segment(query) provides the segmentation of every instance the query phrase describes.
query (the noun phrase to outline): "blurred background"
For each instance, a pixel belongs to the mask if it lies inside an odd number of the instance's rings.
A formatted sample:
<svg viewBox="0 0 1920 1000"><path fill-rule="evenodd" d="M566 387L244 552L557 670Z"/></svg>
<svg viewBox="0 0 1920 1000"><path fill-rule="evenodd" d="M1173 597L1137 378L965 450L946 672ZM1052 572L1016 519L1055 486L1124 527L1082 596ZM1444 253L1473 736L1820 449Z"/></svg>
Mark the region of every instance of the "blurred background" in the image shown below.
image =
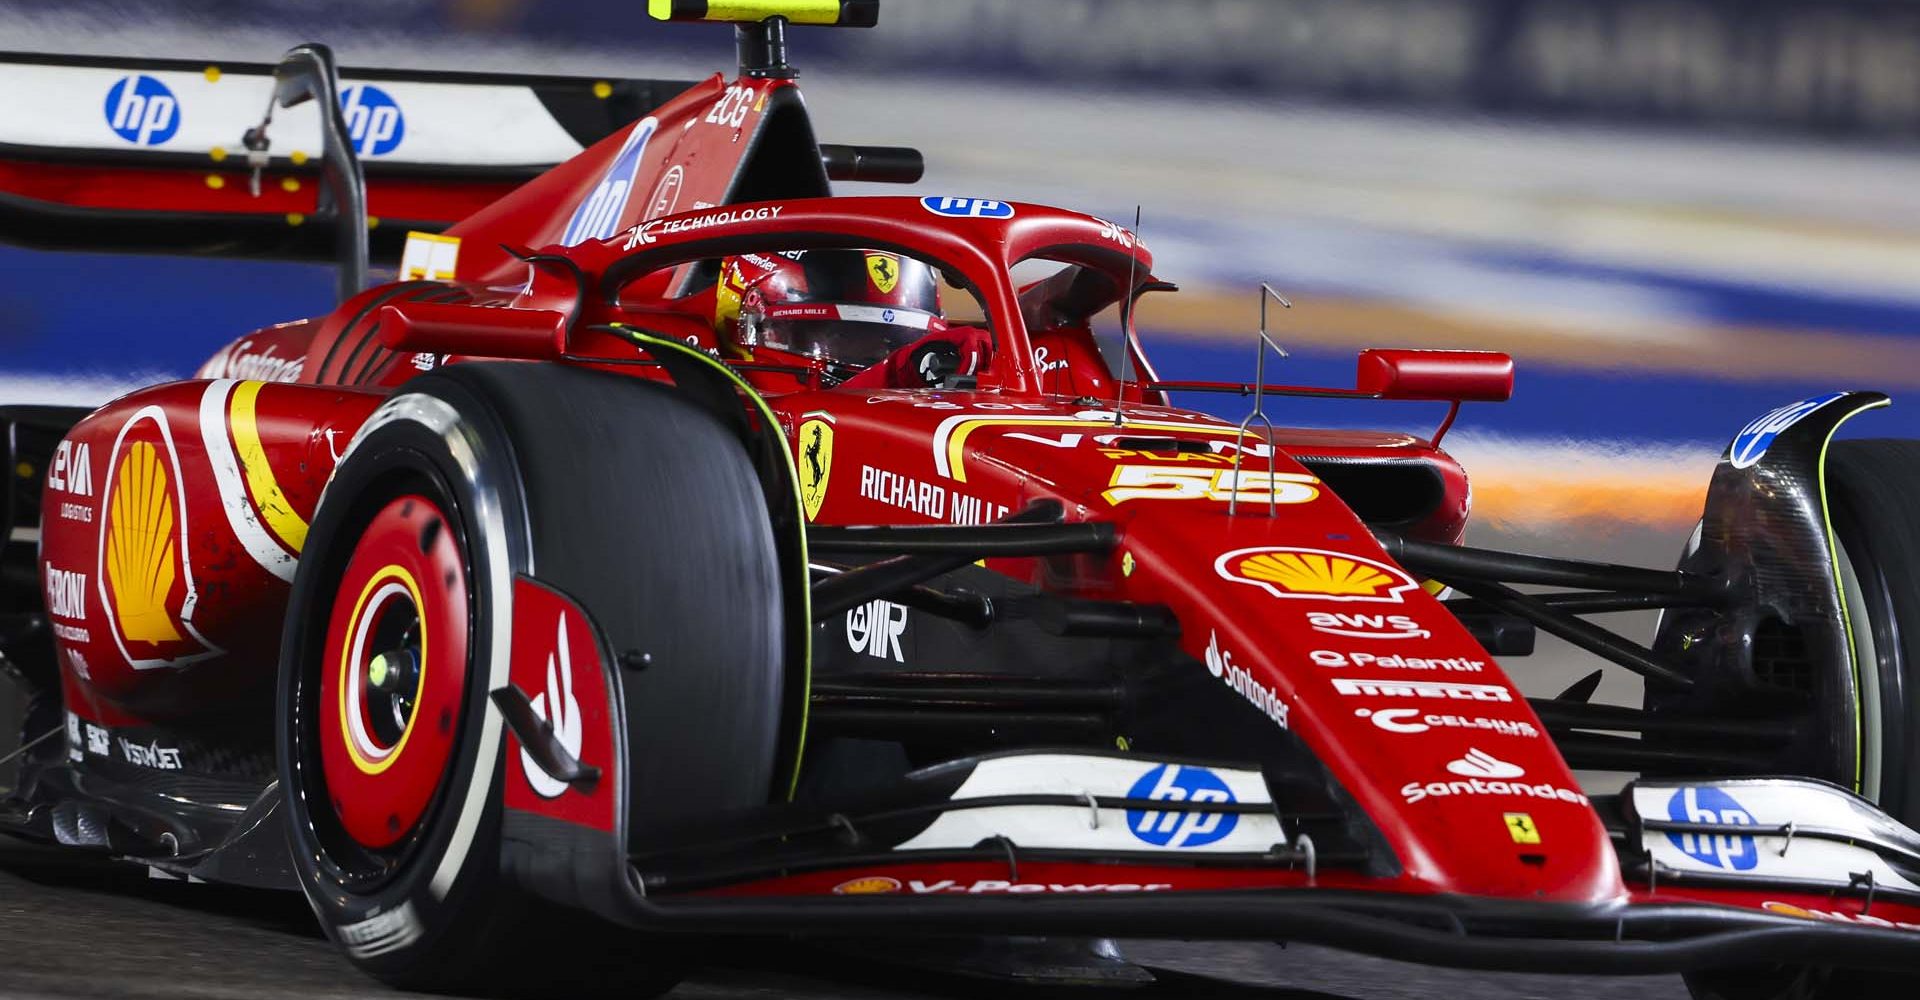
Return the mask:
<svg viewBox="0 0 1920 1000"><path fill-rule="evenodd" d="M1357 349L1376 345L1508 350L1520 364L1513 402L1468 407L1447 443L1472 472L1479 522L1472 542L1669 565L1694 521L1716 453L1747 419L1828 388L1882 388L1898 405L1860 420L1850 434L1920 437L1920 416L1898 401L1920 383L1920 0L886 0L878 31L795 30L792 52L823 140L918 146L929 161L919 192L1045 201L1130 221L1137 206L1161 275L1184 289L1143 306L1144 337L1163 377L1252 379L1258 283L1270 282L1294 300L1273 331L1294 353L1273 379L1345 384ZM649 22L641 0L12 0L0 5L0 39L10 49L264 62L302 40L331 43L344 65L693 78L734 65L727 31ZM322 312L332 304L330 271L301 264L42 254L0 247L0 396L94 402L154 376L189 374L216 346L253 327ZM1286 400L1268 408L1276 421L1430 430L1442 414L1434 406ZM1523 681L1548 695L1589 666L1566 665ZM1211 396L1180 401L1238 420L1244 401ZM1622 673L1601 690L1611 700L1637 701L1637 679ZM1544 638L1542 667L1561 662Z"/></svg>

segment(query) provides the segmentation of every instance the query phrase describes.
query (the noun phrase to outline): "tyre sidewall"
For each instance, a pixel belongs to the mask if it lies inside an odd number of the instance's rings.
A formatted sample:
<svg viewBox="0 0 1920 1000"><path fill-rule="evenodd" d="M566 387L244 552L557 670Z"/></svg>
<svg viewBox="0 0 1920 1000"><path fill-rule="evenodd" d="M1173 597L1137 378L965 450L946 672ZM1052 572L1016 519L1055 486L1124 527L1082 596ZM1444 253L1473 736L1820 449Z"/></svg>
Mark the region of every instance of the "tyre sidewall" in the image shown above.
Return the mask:
<svg viewBox="0 0 1920 1000"><path fill-rule="evenodd" d="M511 579L526 558L524 509L510 446L488 408L455 382L425 379L375 412L337 467L316 513L293 589L283 646L278 705L280 778L287 795L288 831L296 873L325 931L361 968L381 978L404 983L428 974L436 985L447 985L446 954L487 938L486 923L502 908L498 839L504 735L497 716L486 710L487 691L506 682ZM320 787L314 726L328 717L310 708L302 715L296 697L318 698L318 675L333 592L368 518L387 498L429 482L457 532L468 574L470 653L460 731L448 769L399 869L374 888L345 891L325 857L325 836L314 825L329 823L331 808L316 817L305 799L304 790Z"/></svg>

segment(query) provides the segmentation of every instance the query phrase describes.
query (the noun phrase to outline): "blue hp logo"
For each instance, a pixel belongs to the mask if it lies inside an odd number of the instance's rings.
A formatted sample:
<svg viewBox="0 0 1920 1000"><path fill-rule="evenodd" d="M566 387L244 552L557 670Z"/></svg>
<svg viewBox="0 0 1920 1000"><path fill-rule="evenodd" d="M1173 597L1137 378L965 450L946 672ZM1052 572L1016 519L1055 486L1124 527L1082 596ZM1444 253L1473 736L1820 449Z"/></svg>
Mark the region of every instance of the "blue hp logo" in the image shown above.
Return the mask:
<svg viewBox="0 0 1920 1000"><path fill-rule="evenodd" d="M385 91L369 83L346 88L341 94L341 102L351 143L360 156L381 156L392 152L402 143L405 133L404 116L397 102Z"/></svg>
<svg viewBox="0 0 1920 1000"><path fill-rule="evenodd" d="M1221 840L1235 829L1239 816L1230 812L1189 812L1172 808L1127 810L1128 827L1136 838L1155 846L1180 848L1201 846ZM1128 798L1181 803L1231 804L1237 802L1231 791L1219 777L1205 768L1164 763L1147 772L1129 789Z"/></svg>
<svg viewBox="0 0 1920 1000"><path fill-rule="evenodd" d="M563 233L560 242L563 246L574 246L591 239L608 239L618 229L636 179L647 142L657 127L656 119L649 117L636 124L596 187L576 208Z"/></svg>
<svg viewBox="0 0 1920 1000"><path fill-rule="evenodd" d="M945 217L962 218L970 217L998 219L1007 219L1016 215L1013 206L1004 202L977 198L943 197L928 196L921 199L922 206L931 213Z"/></svg>
<svg viewBox="0 0 1920 1000"><path fill-rule="evenodd" d="M1706 834L1670 832L1666 835L1672 844L1693 859L1716 868L1728 868L1740 871L1751 870L1759 862L1754 838L1746 835ZM1686 787L1676 791L1669 801L1669 818L1677 822L1749 826L1755 825L1755 819L1727 793L1715 788Z"/></svg>
<svg viewBox="0 0 1920 1000"><path fill-rule="evenodd" d="M112 131L124 140L143 146L161 145L171 139L178 130L181 116L177 99L166 85L154 77L142 74L120 78L108 91L104 106L104 115Z"/></svg>
<svg viewBox="0 0 1920 1000"><path fill-rule="evenodd" d="M1729 463L1736 469L1748 468L1760 461L1777 436L1814 411L1840 397L1842 393L1828 393L1779 408L1747 424L1736 436L1729 448Z"/></svg>

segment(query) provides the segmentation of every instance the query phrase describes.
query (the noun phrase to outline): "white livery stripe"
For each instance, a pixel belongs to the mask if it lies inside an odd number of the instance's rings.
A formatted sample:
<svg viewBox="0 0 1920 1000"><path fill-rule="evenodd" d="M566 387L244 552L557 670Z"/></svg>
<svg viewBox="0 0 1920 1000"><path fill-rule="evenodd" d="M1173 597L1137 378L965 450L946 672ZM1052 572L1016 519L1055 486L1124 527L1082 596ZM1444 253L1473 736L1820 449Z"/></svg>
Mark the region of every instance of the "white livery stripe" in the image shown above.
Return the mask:
<svg viewBox="0 0 1920 1000"><path fill-rule="evenodd" d="M297 558L285 550L264 527L252 505L227 429L227 404L237 380L217 379L207 385L200 403L199 420L202 437L226 519L235 537L255 562L277 578L291 583L297 564Z"/></svg>

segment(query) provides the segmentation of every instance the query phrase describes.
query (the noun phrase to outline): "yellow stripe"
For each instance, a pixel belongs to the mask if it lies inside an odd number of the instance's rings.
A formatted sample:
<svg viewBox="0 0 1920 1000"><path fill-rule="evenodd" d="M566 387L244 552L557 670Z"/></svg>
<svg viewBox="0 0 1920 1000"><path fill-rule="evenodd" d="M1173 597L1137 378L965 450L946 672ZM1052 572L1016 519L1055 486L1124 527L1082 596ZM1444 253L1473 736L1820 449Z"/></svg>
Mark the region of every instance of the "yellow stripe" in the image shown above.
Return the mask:
<svg viewBox="0 0 1920 1000"><path fill-rule="evenodd" d="M293 508L275 478L259 437L256 414L256 399L264 383L260 381L242 381L233 392L229 422L233 433L238 458L244 470L249 493L264 521L275 536L296 555L302 550L309 525Z"/></svg>
<svg viewBox="0 0 1920 1000"><path fill-rule="evenodd" d="M800 717L795 759L787 793L789 801L797 795L810 718L812 614L808 547L805 526L809 520L799 488L799 475L792 447L777 416L763 396L731 368L701 351L675 340L658 337L618 323L605 327L657 356L659 352L670 350L706 366L727 379L754 408L764 423L779 439L779 452L793 490L795 523L798 527L799 582L796 591L800 599L802 623L799 637L802 659L802 696L799 700Z"/></svg>
<svg viewBox="0 0 1920 1000"><path fill-rule="evenodd" d="M841 15L841 0L709 0L705 15L696 20L714 22L758 22L773 16L783 16L795 24L836 25ZM673 5L671 0L649 0L649 16L657 20L671 20Z"/></svg>
<svg viewBox="0 0 1920 1000"><path fill-rule="evenodd" d="M400 756L410 738L414 720L410 718L398 741L384 757L377 761L368 761L358 750L346 715L353 708L348 703L349 672L358 666L351 661L355 633L368 600L381 584L390 579L398 579L408 591L419 614L420 666L413 703L419 705L427 671L428 633L420 591L415 580L406 569L396 564L390 564L374 574L357 600L347 627L341 655L339 686L340 725L346 748L355 766L364 773L376 776L391 767Z"/></svg>
<svg viewBox="0 0 1920 1000"><path fill-rule="evenodd" d="M1853 717L1854 772L1850 788L1858 794L1862 791L1864 779L1863 743L1864 737L1864 697L1861 692L1860 664L1851 625L1852 609L1848 609L1839 562L1839 544L1832 525L1831 506L1827 484L1827 453L1833 439L1842 424L1863 412L1892 405L1889 399L1881 399L1855 408L1837 420L1823 441L1818 460L1817 483L1821 502L1822 526L1827 542L1830 574L1841 611L1841 627L1846 637L1852 669L1855 710ZM1883 787L1885 772L1883 764Z"/></svg>
<svg viewBox="0 0 1920 1000"><path fill-rule="evenodd" d="M948 476L957 482L967 482L966 470L962 460L967 439L974 430L988 426L1075 429L1083 433L1120 433L1142 429L1190 433L1231 439L1243 433L1238 428L1197 423L1127 420L1117 426L1110 421L1093 421L1070 418L1038 419L1034 417L1009 416L1005 417L986 417L962 422L955 427L946 445Z"/></svg>

